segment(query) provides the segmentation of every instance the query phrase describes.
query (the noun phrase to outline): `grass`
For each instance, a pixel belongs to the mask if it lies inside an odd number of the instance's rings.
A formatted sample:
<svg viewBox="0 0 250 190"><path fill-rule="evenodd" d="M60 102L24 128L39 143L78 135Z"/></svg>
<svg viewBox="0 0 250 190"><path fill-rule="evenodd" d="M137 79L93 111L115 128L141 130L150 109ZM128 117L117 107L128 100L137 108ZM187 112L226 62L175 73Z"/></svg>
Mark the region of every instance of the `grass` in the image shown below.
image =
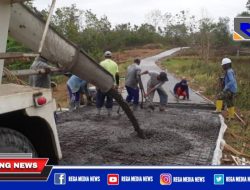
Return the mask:
<svg viewBox="0 0 250 190"><path fill-rule="evenodd" d="M170 72L174 73L178 76L185 76L188 80L191 85L194 89L202 91L204 95L205 95L214 100L215 100L215 95L220 91L219 86L219 77L224 75L220 65L218 59L211 60L207 65L199 59L194 57L176 57L178 58L173 58L166 60L162 62L163 66L167 68ZM235 104L238 108L243 109L250 110L250 101L249 97L250 91L250 62L247 62L247 60L250 61L250 58L239 58L233 57L233 68L236 73L236 77L238 85L238 90L237 97L235 101Z"/></svg>
<svg viewBox="0 0 250 190"><path fill-rule="evenodd" d="M220 65L220 58L215 58L211 60L206 64L198 58L189 56L179 57L169 58L161 63L163 67L167 69L178 77L182 77L184 76L188 79L190 86L196 90L202 91L203 94L212 100L216 100L216 95L219 91L218 78L224 75ZM238 112L241 117L248 123L250 122L250 101L249 97L250 91L250 57L230 57L233 62L233 68L236 73L236 77L238 85L238 91L235 103ZM240 122L236 120L227 123L229 129L227 131L225 135L225 139L228 144L240 151L242 149L243 143L249 143L250 137L250 128L244 128ZM245 140L235 138L230 134L233 133L241 137L245 138ZM250 155L250 149L246 149L245 152L246 154Z"/></svg>
<svg viewBox="0 0 250 190"><path fill-rule="evenodd" d="M134 62L132 60L130 61L131 60L124 62L123 63L118 65L119 69L119 73L120 77L124 78L126 75L128 66Z"/></svg>

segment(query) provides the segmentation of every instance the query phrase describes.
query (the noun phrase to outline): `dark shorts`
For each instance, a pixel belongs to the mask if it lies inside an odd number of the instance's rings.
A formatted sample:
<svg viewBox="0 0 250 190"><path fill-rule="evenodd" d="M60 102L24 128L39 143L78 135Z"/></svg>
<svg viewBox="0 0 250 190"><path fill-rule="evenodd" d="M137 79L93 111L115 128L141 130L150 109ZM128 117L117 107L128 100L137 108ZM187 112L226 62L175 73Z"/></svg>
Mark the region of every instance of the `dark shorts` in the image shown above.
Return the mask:
<svg viewBox="0 0 250 190"><path fill-rule="evenodd" d="M96 107L98 108L102 108L105 102L105 98L106 100L107 98L105 106L107 109L111 109L113 106L113 97L112 97L106 93L100 92L102 91L98 89L97 91L96 98Z"/></svg>

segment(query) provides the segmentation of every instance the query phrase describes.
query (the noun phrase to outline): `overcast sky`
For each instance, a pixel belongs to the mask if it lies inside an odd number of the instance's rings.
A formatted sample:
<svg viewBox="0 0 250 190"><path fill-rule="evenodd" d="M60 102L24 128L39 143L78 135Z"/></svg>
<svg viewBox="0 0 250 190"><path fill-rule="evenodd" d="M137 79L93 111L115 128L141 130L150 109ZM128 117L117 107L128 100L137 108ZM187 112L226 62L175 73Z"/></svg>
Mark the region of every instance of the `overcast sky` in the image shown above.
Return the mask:
<svg viewBox="0 0 250 190"><path fill-rule="evenodd" d="M146 21L146 16L150 11L158 9L163 13L168 12L175 14L182 10L188 10L192 14L199 18L201 17L202 10L206 10L210 18L216 19L219 17L229 17L232 21L235 16L239 13L246 10L245 5L248 0L57 0L56 7L69 6L72 4L76 4L77 8L84 10L91 9L93 13L97 14L99 16L106 15L113 25L121 23L125 23L140 24ZM34 0L34 5L39 9L46 8L51 2L51 0Z"/></svg>

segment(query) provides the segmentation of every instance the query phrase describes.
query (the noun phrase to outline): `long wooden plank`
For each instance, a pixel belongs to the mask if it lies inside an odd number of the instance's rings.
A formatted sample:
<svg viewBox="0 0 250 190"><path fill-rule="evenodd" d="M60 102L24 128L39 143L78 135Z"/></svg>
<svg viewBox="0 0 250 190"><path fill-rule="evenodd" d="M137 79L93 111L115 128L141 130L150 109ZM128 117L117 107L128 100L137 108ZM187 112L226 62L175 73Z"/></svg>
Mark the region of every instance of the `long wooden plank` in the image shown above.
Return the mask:
<svg viewBox="0 0 250 190"><path fill-rule="evenodd" d="M14 70L10 71L10 72L11 75L20 76L18 77L23 76L36 75L40 74L44 74L46 73L45 69L31 70L33 69L26 69L24 70L16 70L12 71ZM57 74L62 74L62 71L60 69L54 68L56 69L51 69L50 73ZM5 72L3 76L6 77L6 76Z"/></svg>
<svg viewBox="0 0 250 190"><path fill-rule="evenodd" d="M250 158L250 155L242 153L230 146L231 145L225 144L224 147L224 149L238 156L242 156L248 158Z"/></svg>
<svg viewBox="0 0 250 190"><path fill-rule="evenodd" d="M35 57L40 55L38 54L30 53L14 52L8 52L4 53L0 53L0 59L16 59L28 57Z"/></svg>

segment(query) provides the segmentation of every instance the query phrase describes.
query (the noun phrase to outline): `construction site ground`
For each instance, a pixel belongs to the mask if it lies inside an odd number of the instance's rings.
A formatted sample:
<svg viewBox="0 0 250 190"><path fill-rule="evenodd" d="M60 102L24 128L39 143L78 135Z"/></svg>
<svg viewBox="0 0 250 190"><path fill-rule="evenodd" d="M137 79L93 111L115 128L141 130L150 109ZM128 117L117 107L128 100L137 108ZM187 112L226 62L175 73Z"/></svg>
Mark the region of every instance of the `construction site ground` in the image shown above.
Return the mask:
<svg viewBox="0 0 250 190"><path fill-rule="evenodd" d="M63 155L63 159L60 164L67 165L209 165L211 164L220 128L220 121L218 116L211 113L211 111L188 108L168 108L167 111L162 113L157 110L153 112L144 109L136 111L135 115L139 122L141 127L146 133L147 139L141 139L137 137L132 125L123 112L119 116L116 112L118 106L114 107L114 112L112 116L108 118L106 110L103 110L101 118L96 116L96 110L94 106L85 106L73 112L66 112L59 114L58 125L58 129Z"/></svg>
<svg viewBox="0 0 250 190"><path fill-rule="evenodd" d="M210 165L212 162L221 125L218 115L213 115L209 109L198 109L204 107L211 108L210 103L205 99L190 89L190 101L181 101L177 103L172 91L175 83L179 81L170 73L168 73L169 81L162 87L167 91L169 105L166 112L161 112L157 109L153 112L146 109L138 110L134 113L146 135L147 139L141 139L137 137L132 125L124 113L117 115L118 106L114 107L112 117L108 117L104 108L101 117L96 117L96 110L94 106L85 106L73 112L67 112L59 114L58 123L58 129L63 155L63 159L60 164L71 165ZM171 55L181 50L183 48L175 48L157 55L143 59L141 65L142 70L147 70L160 71L160 68L155 64L158 60ZM148 77L146 76L141 78L145 88ZM158 94L154 99L154 103L158 104L159 100ZM123 90L123 97L126 98L126 92Z"/></svg>

